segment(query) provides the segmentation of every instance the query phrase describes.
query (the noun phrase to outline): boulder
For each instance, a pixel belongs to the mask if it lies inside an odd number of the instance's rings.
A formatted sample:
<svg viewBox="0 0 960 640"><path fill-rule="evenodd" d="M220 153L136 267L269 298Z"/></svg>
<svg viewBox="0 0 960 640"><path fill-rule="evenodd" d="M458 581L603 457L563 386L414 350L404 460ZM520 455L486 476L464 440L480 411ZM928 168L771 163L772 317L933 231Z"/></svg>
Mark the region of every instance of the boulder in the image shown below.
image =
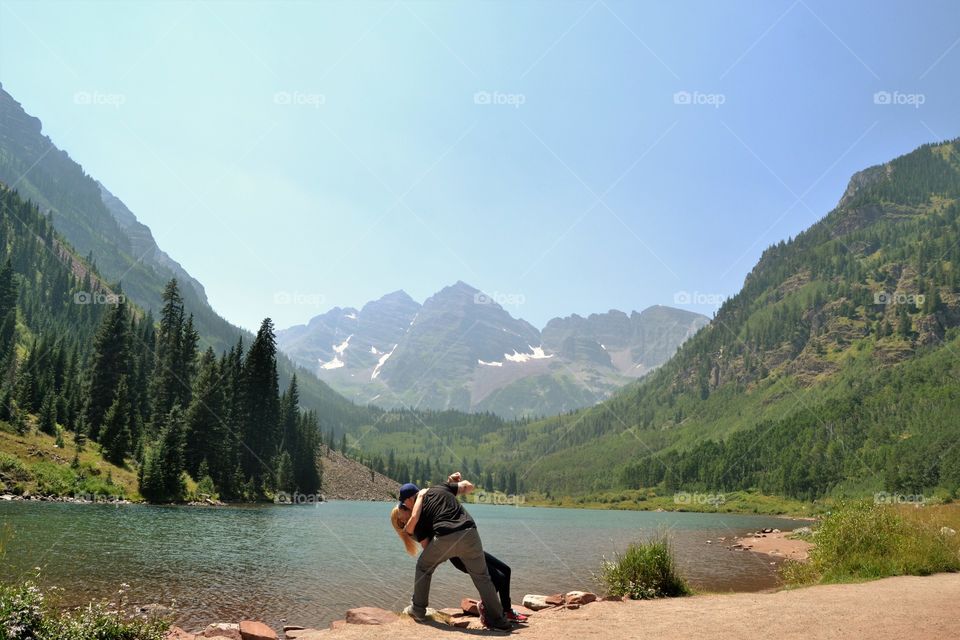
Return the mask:
<svg viewBox="0 0 960 640"><path fill-rule="evenodd" d="M573 610L578 609L582 606L579 604L574 604L570 603L572 604L567 604L563 605L563 608Z"/></svg>
<svg viewBox="0 0 960 640"><path fill-rule="evenodd" d="M552 594L554 595L547 596L545 600L546 604L550 606L562 606L565 602L565 594Z"/></svg>
<svg viewBox="0 0 960 640"><path fill-rule="evenodd" d="M523 606L535 611L549 608L553 605L547 603L547 596L532 594L528 594L523 597Z"/></svg>
<svg viewBox="0 0 960 640"><path fill-rule="evenodd" d="M597 600L598 596L594 593L582 591L571 591L566 594L565 601L568 604L572 604L583 605L588 604Z"/></svg>
<svg viewBox="0 0 960 640"><path fill-rule="evenodd" d="M345 617L346 624L380 625L389 624L399 621L399 617L395 613L382 609L374 607L359 607L347 611Z"/></svg>
<svg viewBox="0 0 960 640"><path fill-rule="evenodd" d="M180 627L172 626L167 632L165 636L165 640L195 640L195 635L186 631Z"/></svg>
<svg viewBox="0 0 960 640"><path fill-rule="evenodd" d="M479 601L472 599L468 598L464 598L461 602L461 608L463 613L469 615L475 616L479 616Z"/></svg>
<svg viewBox="0 0 960 640"><path fill-rule="evenodd" d="M262 622L247 620L239 622L239 632L242 640L277 640L278 637L275 631Z"/></svg>
<svg viewBox="0 0 960 640"><path fill-rule="evenodd" d="M239 624L233 623L215 623L209 625L197 635L207 638L223 637L232 640L241 640Z"/></svg>

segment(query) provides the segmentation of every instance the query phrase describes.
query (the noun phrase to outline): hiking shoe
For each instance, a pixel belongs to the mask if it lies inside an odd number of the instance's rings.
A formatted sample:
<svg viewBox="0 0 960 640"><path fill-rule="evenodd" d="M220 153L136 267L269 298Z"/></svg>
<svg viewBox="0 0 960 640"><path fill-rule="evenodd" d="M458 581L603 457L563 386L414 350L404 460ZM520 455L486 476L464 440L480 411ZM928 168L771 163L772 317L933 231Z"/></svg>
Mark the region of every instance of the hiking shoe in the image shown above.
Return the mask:
<svg viewBox="0 0 960 640"><path fill-rule="evenodd" d="M478 606L481 622L486 628L503 631L512 631L513 627L512 623L506 617L497 623L491 622L487 616L485 608L481 601Z"/></svg>
<svg viewBox="0 0 960 640"><path fill-rule="evenodd" d="M529 620L529 616L522 614L511 608L505 611L505 615L506 619L510 622L517 623L525 623Z"/></svg>
<svg viewBox="0 0 960 640"><path fill-rule="evenodd" d="M408 616L417 622L424 622L428 619L425 614L418 614L413 607L412 603L404 609L402 613Z"/></svg>

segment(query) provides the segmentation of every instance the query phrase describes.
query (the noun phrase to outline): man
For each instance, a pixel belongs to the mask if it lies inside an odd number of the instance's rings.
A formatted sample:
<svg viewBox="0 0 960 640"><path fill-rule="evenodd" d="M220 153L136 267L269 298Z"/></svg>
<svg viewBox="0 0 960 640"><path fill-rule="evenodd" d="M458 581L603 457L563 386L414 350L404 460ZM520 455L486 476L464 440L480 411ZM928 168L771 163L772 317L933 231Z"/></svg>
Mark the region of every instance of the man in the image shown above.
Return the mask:
<svg viewBox="0 0 960 640"><path fill-rule="evenodd" d="M404 530L418 540L423 548L416 565L414 590L411 605L404 611L418 621L423 620L426 612L432 575L436 568L452 558L459 558L470 576L481 597L486 624L494 629L511 630L512 626L505 616L495 588L488 571L481 540L474 521L456 498L473 490L474 484L462 479L458 472L449 477L450 482L422 490L409 483L401 487L399 509L410 512Z"/></svg>

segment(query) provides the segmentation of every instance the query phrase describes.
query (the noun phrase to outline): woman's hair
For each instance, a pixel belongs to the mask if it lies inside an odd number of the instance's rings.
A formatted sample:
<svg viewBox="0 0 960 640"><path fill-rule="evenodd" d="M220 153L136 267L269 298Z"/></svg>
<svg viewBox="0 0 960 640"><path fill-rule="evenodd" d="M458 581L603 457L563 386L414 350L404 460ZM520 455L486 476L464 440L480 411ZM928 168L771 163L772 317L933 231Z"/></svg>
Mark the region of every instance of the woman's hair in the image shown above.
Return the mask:
<svg viewBox="0 0 960 640"><path fill-rule="evenodd" d="M399 516L400 510L399 506L394 506L391 513L390 519L393 527L403 542L406 549L407 553L413 556L417 554L417 550L415 541L412 536L405 532L403 527L400 523Z"/></svg>

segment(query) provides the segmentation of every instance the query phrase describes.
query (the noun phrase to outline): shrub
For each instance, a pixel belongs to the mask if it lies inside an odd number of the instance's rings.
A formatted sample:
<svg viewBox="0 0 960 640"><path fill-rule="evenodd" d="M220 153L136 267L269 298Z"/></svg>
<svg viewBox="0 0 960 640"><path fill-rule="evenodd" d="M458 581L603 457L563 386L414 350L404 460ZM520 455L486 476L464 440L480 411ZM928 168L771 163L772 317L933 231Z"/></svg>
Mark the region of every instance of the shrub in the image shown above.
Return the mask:
<svg viewBox="0 0 960 640"><path fill-rule="evenodd" d="M4 640L162 640L168 627L168 622L157 618L146 620L126 620L118 612L122 607L112 607L107 603L95 603L72 612L60 612L45 605L43 593L32 583L28 582L15 585L0 585L0 637Z"/></svg>
<svg viewBox="0 0 960 640"><path fill-rule="evenodd" d="M816 544L811 552L809 564L806 568L788 562L781 571L781 576L790 584L807 584L815 582L839 582L879 578L900 575L927 575L933 573L960 570L960 543L957 536L941 535L939 518L914 516L895 506L879 505L863 501L839 504L822 522L813 538Z"/></svg>
<svg viewBox="0 0 960 640"><path fill-rule="evenodd" d="M614 561L604 560L600 572L596 577L599 584L606 589L608 595L628 597L632 599L646 599L683 596L691 593L686 581L679 573L675 565L671 546L665 534L661 533L648 540L630 544L624 554L616 553Z"/></svg>

